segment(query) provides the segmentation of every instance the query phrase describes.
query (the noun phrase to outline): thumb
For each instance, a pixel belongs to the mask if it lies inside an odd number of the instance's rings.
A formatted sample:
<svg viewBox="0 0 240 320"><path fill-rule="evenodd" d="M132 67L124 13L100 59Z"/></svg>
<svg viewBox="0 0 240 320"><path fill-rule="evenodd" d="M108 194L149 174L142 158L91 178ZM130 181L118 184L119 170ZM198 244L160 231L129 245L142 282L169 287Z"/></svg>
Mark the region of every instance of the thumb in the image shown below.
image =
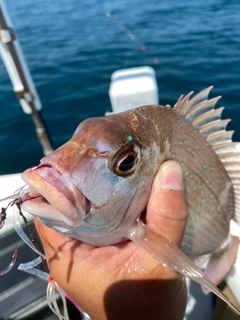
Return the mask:
<svg viewBox="0 0 240 320"><path fill-rule="evenodd" d="M162 235L178 247L180 246L187 220L187 207L184 199L183 182L183 177L181 167L177 162L169 160L163 163L160 168L154 180L150 197L147 208L147 225L157 233Z"/></svg>

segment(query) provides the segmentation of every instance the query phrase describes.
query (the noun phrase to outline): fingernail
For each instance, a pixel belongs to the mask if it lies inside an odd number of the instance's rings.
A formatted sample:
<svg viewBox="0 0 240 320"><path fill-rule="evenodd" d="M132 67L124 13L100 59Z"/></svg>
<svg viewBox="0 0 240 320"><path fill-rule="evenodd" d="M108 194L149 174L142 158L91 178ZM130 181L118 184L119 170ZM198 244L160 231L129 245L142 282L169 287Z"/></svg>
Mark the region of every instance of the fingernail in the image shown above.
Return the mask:
<svg viewBox="0 0 240 320"><path fill-rule="evenodd" d="M166 162L162 164L159 174L159 182L162 188L172 190L182 190L183 188L183 178L181 166L176 162L174 161L166 161Z"/></svg>

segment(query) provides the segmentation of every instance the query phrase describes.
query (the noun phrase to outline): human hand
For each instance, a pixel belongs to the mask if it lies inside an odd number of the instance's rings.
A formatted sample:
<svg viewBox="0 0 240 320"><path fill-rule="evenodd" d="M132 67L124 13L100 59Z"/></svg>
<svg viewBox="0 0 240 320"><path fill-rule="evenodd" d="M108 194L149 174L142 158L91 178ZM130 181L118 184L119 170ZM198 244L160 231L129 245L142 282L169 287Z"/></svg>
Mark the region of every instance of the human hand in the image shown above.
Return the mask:
<svg viewBox="0 0 240 320"><path fill-rule="evenodd" d="M65 236L43 225L39 220L35 219L36 226L44 248L47 259L50 274L55 281L89 314L92 319L102 320L109 319L119 320L126 319L158 319L179 320L183 318L186 305L186 290L185 279L179 274L168 270L151 257L146 251L133 242L129 241L115 245L97 248ZM146 212L146 225L169 240L178 247L180 246L187 219L187 212L184 199L181 167L175 161L167 161L161 167L154 180L150 197Z"/></svg>

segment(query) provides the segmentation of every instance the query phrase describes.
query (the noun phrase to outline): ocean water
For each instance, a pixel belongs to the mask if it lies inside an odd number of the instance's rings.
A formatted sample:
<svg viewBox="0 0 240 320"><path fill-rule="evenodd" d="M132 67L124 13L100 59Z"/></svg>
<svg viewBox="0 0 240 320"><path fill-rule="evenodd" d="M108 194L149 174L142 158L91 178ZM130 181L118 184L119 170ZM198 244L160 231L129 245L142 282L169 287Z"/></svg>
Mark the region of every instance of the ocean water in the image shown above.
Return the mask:
<svg viewBox="0 0 240 320"><path fill-rule="evenodd" d="M48 129L55 149L70 138L78 124L87 117L104 115L111 107L108 93L111 74L117 69L148 65L155 68L159 90L160 103L173 105L181 94L185 94L193 90L197 92L210 85L215 85L210 97L218 95L223 96L219 105L225 105L224 118L233 118L229 129L235 129L234 140L240 140L240 19L240 0L210 0L206 1L192 0L123 0L119 1L101 0L51 0L5 0L19 40L43 106L42 114ZM0 59L0 104L1 108L0 127L0 174L18 172L38 163L42 156L42 150L35 133L30 115L24 114L12 90L12 86L2 61ZM110 18L106 16L107 11L113 14ZM132 33L135 40L130 39ZM145 46L146 50L141 50Z"/></svg>

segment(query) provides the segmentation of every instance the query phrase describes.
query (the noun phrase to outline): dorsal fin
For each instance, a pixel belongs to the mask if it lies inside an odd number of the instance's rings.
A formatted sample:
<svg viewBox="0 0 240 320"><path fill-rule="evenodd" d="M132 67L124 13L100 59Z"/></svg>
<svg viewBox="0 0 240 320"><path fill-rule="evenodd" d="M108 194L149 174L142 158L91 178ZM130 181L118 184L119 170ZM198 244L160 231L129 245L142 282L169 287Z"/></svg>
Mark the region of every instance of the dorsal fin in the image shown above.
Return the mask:
<svg viewBox="0 0 240 320"><path fill-rule="evenodd" d="M233 131L226 131L226 126L230 120L221 120L221 115L224 108L223 107L214 109L216 103L221 97L217 97L208 100L209 93L213 87L212 86L207 88L191 98L193 92L191 92L184 97L180 97L174 107L174 109L185 117L194 127L198 129L199 133L208 143L219 157L230 177L234 188L235 204L235 219L240 226L240 143L232 142L232 137Z"/></svg>

